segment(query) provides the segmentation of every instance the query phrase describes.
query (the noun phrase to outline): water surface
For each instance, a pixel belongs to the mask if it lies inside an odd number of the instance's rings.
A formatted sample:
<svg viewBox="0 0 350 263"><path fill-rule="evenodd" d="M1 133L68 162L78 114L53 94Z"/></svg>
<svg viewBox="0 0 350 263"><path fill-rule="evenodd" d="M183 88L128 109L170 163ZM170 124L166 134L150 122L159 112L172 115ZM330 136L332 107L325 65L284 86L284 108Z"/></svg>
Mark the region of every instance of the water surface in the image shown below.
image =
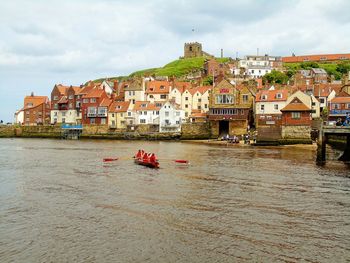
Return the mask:
<svg viewBox="0 0 350 263"><path fill-rule="evenodd" d="M0 139L0 262L257 262L345 262L350 260L350 168L345 164L332 160L322 167L315 165L315 149L311 147L291 147L259 148L239 146L227 147L176 142L76 141L26 139ZM140 147L162 156L161 169L157 170L135 165L130 158ZM107 164L102 163L103 157L122 157L119 161ZM174 163L172 159L189 159L192 163L188 166Z"/></svg>

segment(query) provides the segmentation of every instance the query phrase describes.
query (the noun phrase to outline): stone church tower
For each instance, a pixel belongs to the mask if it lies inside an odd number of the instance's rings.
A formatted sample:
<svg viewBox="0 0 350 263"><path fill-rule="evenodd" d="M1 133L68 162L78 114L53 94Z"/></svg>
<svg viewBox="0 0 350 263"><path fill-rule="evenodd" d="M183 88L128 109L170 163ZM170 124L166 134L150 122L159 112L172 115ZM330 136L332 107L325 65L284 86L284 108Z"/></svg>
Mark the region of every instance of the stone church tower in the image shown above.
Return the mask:
<svg viewBox="0 0 350 263"><path fill-rule="evenodd" d="M202 57L203 55L202 46L203 45L197 42L192 42L194 43L185 43L184 46L184 58Z"/></svg>

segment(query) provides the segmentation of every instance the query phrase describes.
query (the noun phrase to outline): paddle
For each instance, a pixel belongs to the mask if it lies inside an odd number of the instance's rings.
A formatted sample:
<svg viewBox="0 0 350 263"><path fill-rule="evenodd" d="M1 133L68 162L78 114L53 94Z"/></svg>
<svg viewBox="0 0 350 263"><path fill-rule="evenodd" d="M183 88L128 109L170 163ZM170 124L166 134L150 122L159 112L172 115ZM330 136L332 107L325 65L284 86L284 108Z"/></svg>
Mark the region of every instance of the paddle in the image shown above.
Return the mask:
<svg viewBox="0 0 350 263"><path fill-rule="evenodd" d="M116 161L119 159L117 158L105 158L104 157L103 162L107 162Z"/></svg>

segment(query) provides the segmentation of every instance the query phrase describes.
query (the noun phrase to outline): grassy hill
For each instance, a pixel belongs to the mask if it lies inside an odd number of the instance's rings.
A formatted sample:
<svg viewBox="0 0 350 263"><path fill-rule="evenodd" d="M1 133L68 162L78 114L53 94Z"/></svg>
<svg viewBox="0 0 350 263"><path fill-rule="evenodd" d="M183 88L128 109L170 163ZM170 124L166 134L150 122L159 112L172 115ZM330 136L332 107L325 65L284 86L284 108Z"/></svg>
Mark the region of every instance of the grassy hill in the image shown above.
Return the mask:
<svg viewBox="0 0 350 263"><path fill-rule="evenodd" d="M196 57L198 58L193 58L181 59L173 61L160 68L153 68L145 69L133 72L128 76L112 77L108 79L112 79L110 80L117 79L125 79L129 77L142 76L146 75L165 76L173 76L180 77L194 70L203 69L204 63L206 59L203 57ZM229 61L229 58L216 58L217 61L223 63ZM105 78L94 80L94 82L102 82Z"/></svg>

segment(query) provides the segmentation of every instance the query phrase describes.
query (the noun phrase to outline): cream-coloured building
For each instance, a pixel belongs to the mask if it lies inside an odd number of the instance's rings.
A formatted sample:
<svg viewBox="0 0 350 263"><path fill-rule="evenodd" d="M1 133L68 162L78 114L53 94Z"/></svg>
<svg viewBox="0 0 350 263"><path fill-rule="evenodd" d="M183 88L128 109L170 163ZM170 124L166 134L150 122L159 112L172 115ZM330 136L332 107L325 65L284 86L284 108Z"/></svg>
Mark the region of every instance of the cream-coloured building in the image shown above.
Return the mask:
<svg viewBox="0 0 350 263"><path fill-rule="evenodd" d="M316 99L314 95L311 94L311 95L306 94L299 90L289 96L286 103L288 104L296 97L303 103L308 107L311 108L311 115L313 119L315 118L319 118L320 116L320 102Z"/></svg>
<svg viewBox="0 0 350 263"><path fill-rule="evenodd" d="M130 124L127 122L128 116L128 112L131 113L130 105L133 105L129 102L131 101L124 102L118 101L119 102L114 102L109 106L108 117L108 125L110 128L121 129L126 129L128 124Z"/></svg>

